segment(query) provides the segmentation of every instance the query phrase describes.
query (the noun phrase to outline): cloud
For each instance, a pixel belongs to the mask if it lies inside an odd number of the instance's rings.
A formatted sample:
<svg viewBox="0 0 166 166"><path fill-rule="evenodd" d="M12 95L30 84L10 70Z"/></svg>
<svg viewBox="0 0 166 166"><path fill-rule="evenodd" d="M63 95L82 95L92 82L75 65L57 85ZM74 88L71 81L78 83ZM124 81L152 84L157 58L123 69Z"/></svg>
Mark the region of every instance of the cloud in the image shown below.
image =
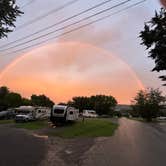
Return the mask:
<svg viewBox="0 0 166 166"><path fill-rule="evenodd" d="M120 103L129 103L131 98L135 95L136 91L143 87L135 75L133 71L122 61L115 56L108 52L96 47L92 45L75 42L64 42L66 43L52 44L48 45L34 50L17 59L17 62L7 68L1 75L1 84L6 85L11 89L20 93L27 97L34 93L38 94L43 93L47 95L52 98L55 102L66 101L70 99L74 96L81 95L110 94L116 97Z"/></svg>

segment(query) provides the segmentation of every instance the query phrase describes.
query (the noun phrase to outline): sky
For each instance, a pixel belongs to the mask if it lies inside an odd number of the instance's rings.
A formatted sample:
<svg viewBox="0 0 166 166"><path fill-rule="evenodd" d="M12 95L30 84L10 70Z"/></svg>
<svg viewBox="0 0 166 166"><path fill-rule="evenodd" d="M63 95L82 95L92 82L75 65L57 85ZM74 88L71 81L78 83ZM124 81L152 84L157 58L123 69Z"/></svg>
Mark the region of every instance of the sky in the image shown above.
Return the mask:
<svg viewBox="0 0 166 166"><path fill-rule="evenodd" d="M122 104L129 104L138 91L147 87L160 88L166 95L166 89L162 86L162 82L157 78L161 73L150 72L154 66L154 62L151 59L147 58L148 54L144 46L140 45L141 41L138 36L140 31L143 30L144 22L148 22L153 15L154 17L154 11L161 9L161 3L157 0L148 0L137 6L124 11L115 15L114 13L126 6L139 2L141 0L132 0L121 7L115 8L111 10L73 26L67 29L63 29L54 33L34 41L19 45L21 43L30 40L54 30L70 24L74 22L125 1L126 0L113 0L106 4L66 22L55 26L41 33L34 35L30 35L50 25L51 25L100 3L106 0L78 0L72 4L64 8L45 17L42 15L59 8L73 0L65 0L61 1L49 0L45 1L39 0L17 0L17 3L25 14L17 19L16 26L13 32L8 35L8 38L0 39L0 86L4 85L9 87L11 91L15 91L20 93L25 97L29 97L33 94L44 94L51 98L55 103L68 101L74 96L88 96L98 94L112 95ZM78 30L63 36L59 36L67 31L95 20L111 13L111 17ZM17 42L17 40L30 34L28 39ZM43 43L32 47L28 47L39 42ZM45 42L43 42L51 37L53 39ZM14 47L7 50L8 47ZM30 20L31 24L27 25ZM7 43L14 42L11 44Z"/></svg>

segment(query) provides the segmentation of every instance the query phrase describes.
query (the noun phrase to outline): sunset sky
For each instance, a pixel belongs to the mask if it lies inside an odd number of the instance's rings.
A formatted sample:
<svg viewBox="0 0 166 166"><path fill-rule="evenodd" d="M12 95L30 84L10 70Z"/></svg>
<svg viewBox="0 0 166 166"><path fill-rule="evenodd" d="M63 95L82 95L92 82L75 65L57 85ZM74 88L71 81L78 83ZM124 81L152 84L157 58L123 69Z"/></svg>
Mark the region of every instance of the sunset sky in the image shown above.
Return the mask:
<svg viewBox="0 0 166 166"><path fill-rule="evenodd" d="M44 94L50 97L55 103L68 101L74 96L88 96L98 94L112 95L122 104L129 104L138 90L148 87L160 88L166 95L166 88L162 87L162 83L157 77L163 73L150 72L154 66L154 62L149 58L144 46L140 45L141 41L138 37L141 30L143 30L144 22L148 21L154 15L154 11L160 9L161 5L158 0L148 0L137 6L124 11L115 15L115 12L140 1L141 0L132 0L126 4L73 26L70 28L56 32L45 37L19 46L19 44L32 39L49 32L67 25L105 9L125 1L126 0L113 0L106 4L84 14L78 17L56 26L43 32L32 36L27 39L4 46L4 45L31 34L91 7L106 0L78 0L69 6L47 16L37 20L30 24L27 23L53 10L61 7L72 0L49 0L45 1L39 0L18 0L17 2L24 14L23 16L17 19L15 31L6 38L0 40L0 86L4 85L9 87L13 91L19 92L25 97L29 97L33 94ZM112 13L112 16L106 19L60 37L54 37L81 25L85 24ZM36 46L21 50L19 50L50 38L55 38ZM16 46L16 47L5 50L6 48Z"/></svg>

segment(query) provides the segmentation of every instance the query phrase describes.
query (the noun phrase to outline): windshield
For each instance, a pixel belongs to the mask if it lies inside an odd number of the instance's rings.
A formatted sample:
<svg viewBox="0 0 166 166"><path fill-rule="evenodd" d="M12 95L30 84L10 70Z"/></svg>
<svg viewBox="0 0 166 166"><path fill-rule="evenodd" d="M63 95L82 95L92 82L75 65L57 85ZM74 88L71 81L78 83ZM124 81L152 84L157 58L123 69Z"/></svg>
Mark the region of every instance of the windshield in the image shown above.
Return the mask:
<svg viewBox="0 0 166 166"><path fill-rule="evenodd" d="M62 109L54 109L54 113L59 114L63 114L64 112L64 110Z"/></svg>

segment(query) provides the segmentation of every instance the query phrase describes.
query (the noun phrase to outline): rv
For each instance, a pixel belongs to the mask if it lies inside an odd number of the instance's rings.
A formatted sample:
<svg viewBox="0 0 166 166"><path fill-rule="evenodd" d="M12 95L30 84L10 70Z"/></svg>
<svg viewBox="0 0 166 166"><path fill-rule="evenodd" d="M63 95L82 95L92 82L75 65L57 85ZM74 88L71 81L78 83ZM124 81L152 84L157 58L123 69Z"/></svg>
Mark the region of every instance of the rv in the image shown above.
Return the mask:
<svg viewBox="0 0 166 166"><path fill-rule="evenodd" d="M92 110L83 110L83 116L85 117L94 118L98 117L98 114L97 116L96 111Z"/></svg>
<svg viewBox="0 0 166 166"><path fill-rule="evenodd" d="M26 122L30 121L35 120L35 107L31 106L21 106L17 108L15 108L15 115L16 113L15 120L17 122Z"/></svg>
<svg viewBox="0 0 166 166"><path fill-rule="evenodd" d="M21 106L17 108L15 108L16 117L15 115L15 118L16 122L21 121L28 121L42 119L48 119L50 115L50 111L52 111L48 108L44 107L40 107L26 106Z"/></svg>
<svg viewBox="0 0 166 166"><path fill-rule="evenodd" d="M51 111L50 121L52 121L54 123L63 123L71 121L76 121L78 119L79 115L79 110L78 110L73 107L66 106L62 105L54 105Z"/></svg>

